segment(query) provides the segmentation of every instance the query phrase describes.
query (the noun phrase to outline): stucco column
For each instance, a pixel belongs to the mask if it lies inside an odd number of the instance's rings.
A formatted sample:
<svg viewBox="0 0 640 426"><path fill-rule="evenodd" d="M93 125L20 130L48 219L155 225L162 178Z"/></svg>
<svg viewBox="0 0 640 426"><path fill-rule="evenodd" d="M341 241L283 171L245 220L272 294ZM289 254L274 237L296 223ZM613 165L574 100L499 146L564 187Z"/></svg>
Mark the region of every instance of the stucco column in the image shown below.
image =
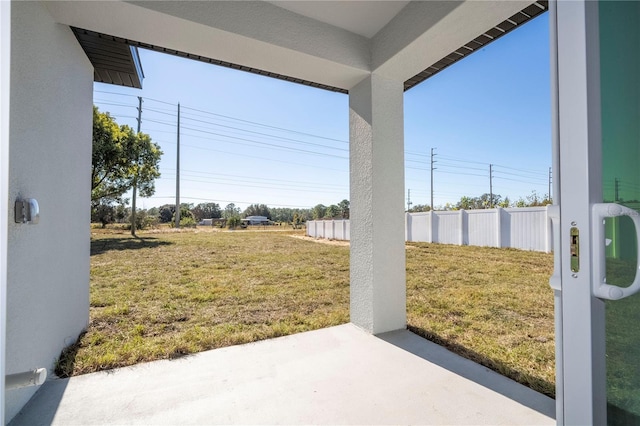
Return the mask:
<svg viewBox="0 0 640 426"><path fill-rule="evenodd" d="M350 121L350 224L351 228L350 287L350 314L352 323L374 334L405 328L406 324L406 302L404 200L403 82L390 80L373 74L349 91Z"/></svg>

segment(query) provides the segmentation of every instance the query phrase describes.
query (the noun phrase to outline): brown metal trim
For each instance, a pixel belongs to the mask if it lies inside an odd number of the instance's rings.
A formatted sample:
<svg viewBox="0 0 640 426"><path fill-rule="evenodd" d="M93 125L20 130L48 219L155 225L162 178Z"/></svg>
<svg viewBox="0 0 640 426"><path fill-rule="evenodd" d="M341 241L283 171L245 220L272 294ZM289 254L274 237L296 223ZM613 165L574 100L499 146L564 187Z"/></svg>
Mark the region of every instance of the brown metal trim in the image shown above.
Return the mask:
<svg viewBox="0 0 640 426"><path fill-rule="evenodd" d="M413 77L405 81L404 86L405 92L449 66L508 33L516 28L548 10L548 0L538 0L493 28L486 31L459 49L447 56Z"/></svg>

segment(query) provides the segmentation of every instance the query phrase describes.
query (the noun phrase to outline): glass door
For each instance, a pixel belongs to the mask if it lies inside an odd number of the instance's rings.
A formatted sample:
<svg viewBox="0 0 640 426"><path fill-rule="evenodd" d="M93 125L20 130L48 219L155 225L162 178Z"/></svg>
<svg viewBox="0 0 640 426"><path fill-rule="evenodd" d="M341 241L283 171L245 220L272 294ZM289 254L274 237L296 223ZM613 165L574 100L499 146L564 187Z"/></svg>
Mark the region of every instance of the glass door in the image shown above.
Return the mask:
<svg viewBox="0 0 640 426"><path fill-rule="evenodd" d="M640 3L635 1L601 1L598 8L602 137L602 172L603 202L622 204L636 212L640 211ZM625 425L640 424L640 294L633 294L617 301L605 300L605 306L607 423ZM610 242L606 249L605 272L608 284L628 288L634 280L638 269L638 251L636 234L631 216L606 219L605 238Z"/></svg>
<svg viewBox="0 0 640 426"><path fill-rule="evenodd" d="M556 148L560 178L560 235L556 270L561 279L556 322L558 353L558 424L640 424L640 280L638 238L640 231L640 87L640 2L603 0L596 1L560 1L552 8L557 54L557 125Z"/></svg>

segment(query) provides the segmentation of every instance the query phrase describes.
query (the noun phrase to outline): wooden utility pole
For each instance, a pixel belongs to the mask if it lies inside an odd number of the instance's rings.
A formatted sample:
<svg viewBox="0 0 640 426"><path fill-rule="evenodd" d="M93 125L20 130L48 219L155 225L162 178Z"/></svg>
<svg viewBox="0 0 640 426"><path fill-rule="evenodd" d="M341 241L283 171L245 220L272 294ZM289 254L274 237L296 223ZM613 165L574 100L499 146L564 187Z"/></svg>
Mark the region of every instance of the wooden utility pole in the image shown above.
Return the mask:
<svg viewBox="0 0 640 426"><path fill-rule="evenodd" d="M180 105L178 102L177 123L177 141L176 174L176 195L175 218L175 227L178 228L180 227Z"/></svg>
<svg viewBox="0 0 640 426"><path fill-rule="evenodd" d="M490 164L489 166L489 170L490 190L490 194L489 207L492 208L493 208L493 190L492 183L493 175L492 164Z"/></svg>
<svg viewBox="0 0 640 426"><path fill-rule="evenodd" d="M435 148L431 148L431 158L430 179L430 207L432 212L434 209L434 200L433 202L434 194L433 173L435 169L434 165L436 161L434 159L435 154L434 151Z"/></svg>
<svg viewBox="0 0 640 426"><path fill-rule="evenodd" d="M139 153L138 155L133 183L132 196L131 223L131 235L135 237L136 235L136 206L137 184L138 177L139 159ZM141 127L142 101L143 103L142 97L138 96L139 106L138 104L137 131L137 138L139 138Z"/></svg>
<svg viewBox="0 0 640 426"><path fill-rule="evenodd" d="M549 202L552 202L552 193L551 195L552 187L552 167L549 167L548 178L548 198Z"/></svg>

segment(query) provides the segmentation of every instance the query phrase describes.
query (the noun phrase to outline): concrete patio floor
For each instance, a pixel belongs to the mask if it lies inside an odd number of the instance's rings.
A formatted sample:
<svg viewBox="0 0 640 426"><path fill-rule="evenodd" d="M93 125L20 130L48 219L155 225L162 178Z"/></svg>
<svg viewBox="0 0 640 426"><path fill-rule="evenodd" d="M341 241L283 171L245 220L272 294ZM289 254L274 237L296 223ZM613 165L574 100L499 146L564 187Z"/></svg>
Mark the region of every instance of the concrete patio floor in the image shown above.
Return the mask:
<svg viewBox="0 0 640 426"><path fill-rule="evenodd" d="M376 336L369 335L352 324L345 325L249 344L213 350L174 360L163 360L110 371L48 381L9 425L82 424L304 424L554 424L555 401L406 331L398 331Z"/></svg>

